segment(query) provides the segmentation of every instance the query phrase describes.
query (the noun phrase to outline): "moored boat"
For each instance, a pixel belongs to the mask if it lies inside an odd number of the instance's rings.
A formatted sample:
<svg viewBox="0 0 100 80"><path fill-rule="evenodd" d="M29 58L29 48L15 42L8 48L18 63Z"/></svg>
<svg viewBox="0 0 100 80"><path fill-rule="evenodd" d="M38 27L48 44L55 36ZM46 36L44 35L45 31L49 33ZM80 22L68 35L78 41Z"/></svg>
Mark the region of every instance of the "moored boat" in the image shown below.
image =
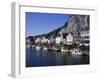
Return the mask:
<svg viewBox="0 0 100 80"><path fill-rule="evenodd" d="M73 49L70 50L70 51L72 55L82 55L82 53L79 49L75 48Z"/></svg>
<svg viewBox="0 0 100 80"><path fill-rule="evenodd" d="M43 47L43 50L48 50L48 48L47 47Z"/></svg>
<svg viewBox="0 0 100 80"><path fill-rule="evenodd" d="M32 48L35 48L35 45L32 45Z"/></svg>
<svg viewBox="0 0 100 80"><path fill-rule="evenodd" d="M52 48L49 48L48 51L59 51L61 50L55 47Z"/></svg>
<svg viewBox="0 0 100 80"><path fill-rule="evenodd" d="M68 49L61 48L61 52L68 52Z"/></svg>
<svg viewBox="0 0 100 80"><path fill-rule="evenodd" d="M29 44L27 44L26 47L29 48L32 46Z"/></svg>
<svg viewBox="0 0 100 80"><path fill-rule="evenodd" d="M40 46L36 46L36 49L39 50L42 48Z"/></svg>

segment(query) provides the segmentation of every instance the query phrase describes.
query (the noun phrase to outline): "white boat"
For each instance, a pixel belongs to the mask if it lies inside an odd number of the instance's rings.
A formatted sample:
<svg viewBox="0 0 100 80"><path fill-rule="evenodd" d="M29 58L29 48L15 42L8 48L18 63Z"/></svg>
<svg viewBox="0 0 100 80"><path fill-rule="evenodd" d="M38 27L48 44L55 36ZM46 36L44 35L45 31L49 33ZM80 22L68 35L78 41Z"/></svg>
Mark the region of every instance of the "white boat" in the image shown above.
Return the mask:
<svg viewBox="0 0 100 80"><path fill-rule="evenodd" d="M48 50L48 48L47 47L43 47L43 50Z"/></svg>
<svg viewBox="0 0 100 80"><path fill-rule="evenodd" d="M34 44L33 46L32 44L32 48L35 48Z"/></svg>
<svg viewBox="0 0 100 80"><path fill-rule="evenodd" d="M52 47L54 48L50 48L55 51L59 51L61 50L55 47Z"/></svg>
<svg viewBox="0 0 100 80"><path fill-rule="evenodd" d="M70 50L71 54L74 55L82 55L82 53L79 49L73 48L75 49Z"/></svg>
<svg viewBox="0 0 100 80"><path fill-rule="evenodd" d="M30 48L32 46L29 44L25 46L28 48Z"/></svg>
<svg viewBox="0 0 100 80"><path fill-rule="evenodd" d="M68 49L61 48L61 52L68 52Z"/></svg>
<svg viewBox="0 0 100 80"><path fill-rule="evenodd" d="M39 50L42 48L40 46L36 46L36 49Z"/></svg>

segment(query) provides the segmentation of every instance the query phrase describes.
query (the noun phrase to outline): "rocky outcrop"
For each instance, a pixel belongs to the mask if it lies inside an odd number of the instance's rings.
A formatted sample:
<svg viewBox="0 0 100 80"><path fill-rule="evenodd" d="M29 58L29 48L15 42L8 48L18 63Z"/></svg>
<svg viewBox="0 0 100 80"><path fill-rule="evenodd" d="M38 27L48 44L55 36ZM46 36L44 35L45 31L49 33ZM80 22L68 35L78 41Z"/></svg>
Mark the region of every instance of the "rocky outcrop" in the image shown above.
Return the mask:
<svg viewBox="0 0 100 80"><path fill-rule="evenodd" d="M89 30L89 16L87 15L71 15L69 21L68 21L66 26L65 27L61 29L59 33L62 32L69 33L73 33L74 36L78 36L82 30L83 31Z"/></svg>
<svg viewBox="0 0 100 80"><path fill-rule="evenodd" d="M47 38L54 37L55 37L59 34L64 33L68 33L66 34L71 33L74 35L72 36L79 36L81 31L89 31L89 26L90 28L89 23L90 25L89 20L89 15L71 15L68 21L62 26L57 29L54 30L46 34L45 34L34 36L34 38L40 37L44 37L43 36Z"/></svg>

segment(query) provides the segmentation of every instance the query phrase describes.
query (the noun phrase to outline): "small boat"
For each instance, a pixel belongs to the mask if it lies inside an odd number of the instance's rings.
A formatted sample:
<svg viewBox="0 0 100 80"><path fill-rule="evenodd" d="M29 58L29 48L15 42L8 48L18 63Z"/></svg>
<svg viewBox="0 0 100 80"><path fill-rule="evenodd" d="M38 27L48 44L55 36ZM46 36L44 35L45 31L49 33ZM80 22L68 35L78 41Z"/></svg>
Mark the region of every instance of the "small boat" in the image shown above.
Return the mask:
<svg viewBox="0 0 100 80"><path fill-rule="evenodd" d="M68 52L68 49L61 48L61 52Z"/></svg>
<svg viewBox="0 0 100 80"><path fill-rule="evenodd" d="M74 55L82 55L82 53L79 49L73 48L75 49L70 50L71 54Z"/></svg>
<svg viewBox="0 0 100 80"><path fill-rule="evenodd" d="M39 50L42 48L40 46L36 46L36 49Z"/></svg>
<svg viewBox="0 0 100 80"><path fill-rule="evenodd" d="M43 50L48 50L48 48L47 47L43 47Z"/></svg>
<svg viewBox="0 0 100 80"><path fill-rule="evenodd" d="M30 48L32 46L29 44L25 46L28 48Z"/></svg>
<svg viewBox="0 0 100 80"><path fill-rule="evenodd" d="M55 51L60 51L60 49L54 47L54 48L51 49Z"/></svg>
<svg viewBox="0 0 100 80"><path fill-rule="evenodd" d="M60 49L53 47L54 48L49 48L48 51L60 51Z"/></svg>
<svg viewBox="0 0 100 80"><path fill-rule="evenodd" d="M35 48L34 44L33 46L32 44L32 48Z"/></svg>

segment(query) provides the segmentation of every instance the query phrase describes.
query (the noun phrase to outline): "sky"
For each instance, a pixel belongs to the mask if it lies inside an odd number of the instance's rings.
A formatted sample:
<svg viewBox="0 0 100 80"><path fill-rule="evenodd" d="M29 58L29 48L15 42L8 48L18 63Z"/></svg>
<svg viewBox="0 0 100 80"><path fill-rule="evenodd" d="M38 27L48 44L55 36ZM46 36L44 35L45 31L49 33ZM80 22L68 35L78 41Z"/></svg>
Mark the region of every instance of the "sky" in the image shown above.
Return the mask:
<svg viewBox="0 0 100 80"><path fill-rule="evenodd" d="M68 14L58 14L44 13L37 13L31 12L27 12L25 13L26 21L25 19L26 23L26 36L35 36L41 34L47 33L52 31L53 30L63 26L65 23L66 22L68 21L70 15Z"/></svg>

